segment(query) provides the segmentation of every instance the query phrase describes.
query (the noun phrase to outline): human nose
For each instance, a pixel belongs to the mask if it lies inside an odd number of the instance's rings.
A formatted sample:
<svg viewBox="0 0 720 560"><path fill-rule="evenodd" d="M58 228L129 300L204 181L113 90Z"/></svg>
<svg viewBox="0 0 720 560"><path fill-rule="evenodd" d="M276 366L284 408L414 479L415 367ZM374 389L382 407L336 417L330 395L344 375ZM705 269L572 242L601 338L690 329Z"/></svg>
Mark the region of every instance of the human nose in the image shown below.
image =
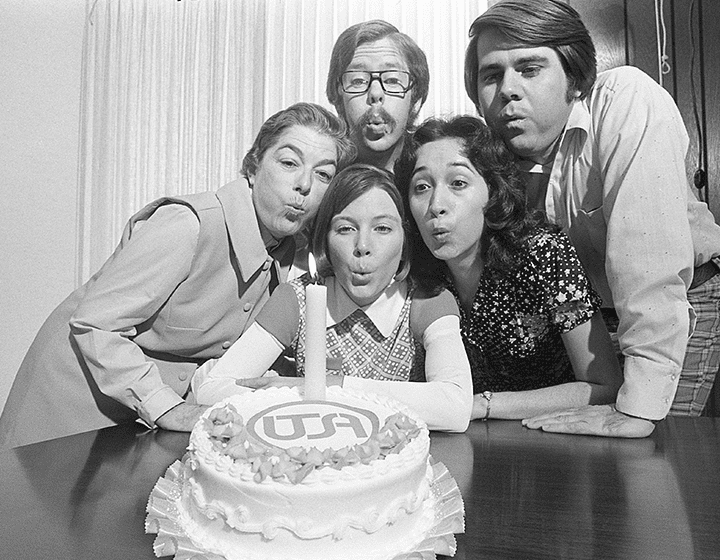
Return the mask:
<svg viewBox="0 0 720 560"><path fill-rule="evenodd" d="M368 233L362 230L358 231L356 238L354 254L357 257L361 257L370 255L371 251L371 242L370 237Z"/></svg>
<svg viewBox="0 0 720 560"><path fill-rule="evenodd" d="M303 195L307 195L311 189L312 173L312 169L300 169L297 179L296 178L295 190Z"/></svg>
<svg viewBox="0 0 720 560"><path fill-rule="evenodd" d="M444 191L442 188L434 188L431 196L429 205L428 209L432 217L438 217L447 213L448 209L448 206Z"/></svg>
<svg viewBox="0 0 720 560"><path fill-rule="evenodd" d="M499 93L502 98L507 101L520 99L521 95L521 86L518 74L511 70L507 70L503 76L500 85Z"/></svg>
<svg viewBox="0 0 720 560"><path fill-rule="evenodd" d="M368 104L383 103L385 94L382 84L381 80L379 75L371 76L370 82L368 86Z"/></svg>

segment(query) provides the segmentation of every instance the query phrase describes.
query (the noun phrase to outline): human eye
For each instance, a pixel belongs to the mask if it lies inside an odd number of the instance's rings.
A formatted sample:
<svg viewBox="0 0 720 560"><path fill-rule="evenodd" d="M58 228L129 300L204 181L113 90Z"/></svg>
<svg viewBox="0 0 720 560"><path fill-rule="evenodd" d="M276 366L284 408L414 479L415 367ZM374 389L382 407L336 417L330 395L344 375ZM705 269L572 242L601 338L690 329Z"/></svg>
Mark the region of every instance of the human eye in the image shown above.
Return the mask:
<svg viewBox="0 0 720 560"><path fill-rule="evenodd" d="M455 178L450 181L450 186L457 190L460 190L465 188L468 186L468 182L465 178L459 177Z"/></svg>
<svg viewBox="0 0 720 560"><path fill-rule="evenodd" d="M355 231L355 227L351 224L347 222L338 222L334 224L333 229L334 233L340 235L345 235L353 233Z"/></svg>
<svg viewBox="0 0 720 560"><path fill-rule="evenodd" d="M370 78L366 72L357 71L357 72L350 71L345 73L342 78L344 88L354 90L361 90L365 88L369 82Z"/></svg>
<svg viewBox="0 0 720 560"><path fill-rule="evenodd" d="M541 66L536 64L532 64L524 66L520 69L520 72L523 77L530 78L537 76L541 70Z"/></svg>
<svg viewBox="0 0 720 560"><path fill-rule="evenodd" d="M384 71L382 74L382 80L384 84L389 85L398 85L403 87L407 86L408 79L406 74L398 71Z"/></svg>
<svg viewBox="0 0 720 560"><path fill-rule="evenodd" d="M285 168L290 169L294 169L300 166L300 162L298 156L291 150L287 149L283 149L276 153L275 158L279 165Z"/></svg>
<svg viewBox="0 0 720 560"><path fill-rule="evenodd" d="M422 194L430 190L431 186L427 182L423 181L416 181L411 186L411 194Z"/></svg>
<svg viewBox="0 0 720 560"><path fill-rule="evenodd" d="M384 224L377 224L374 229L378 232L382 234L386 234L391 233L394 231L393 227L390 225L386 224L382 223Z"/></svg>
<svg viewBox="0 0 720 560"><path fill-rule="evenodd" d="M334 176L334 173L329 171L323 170L318 170L317 169L316 174L323 183L330 183Z"/></svg>
<svg viewBox="0 0 720 560"><path fill-rule="evenodd" d="M498 71L487 71L482 73L479 77L479 81L480 83L489 85L498 82L500 79L501 73Z"/></svg>

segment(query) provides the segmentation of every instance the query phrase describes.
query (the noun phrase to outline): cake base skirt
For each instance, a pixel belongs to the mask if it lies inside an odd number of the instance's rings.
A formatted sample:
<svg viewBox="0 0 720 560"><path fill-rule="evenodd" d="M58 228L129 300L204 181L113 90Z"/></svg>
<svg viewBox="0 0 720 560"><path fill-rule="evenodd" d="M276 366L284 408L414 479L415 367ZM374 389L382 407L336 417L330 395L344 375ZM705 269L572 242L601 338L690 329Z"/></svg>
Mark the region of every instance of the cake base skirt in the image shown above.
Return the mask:
<svg viewBox="0 0 720 560"><path fill-rule="evenodd" d="M158 480L149 497L145 527L146 533L155 533L154 552L157 557L174 555L174 560L225 560L225 558L199 548L188 536L180 521L178 506L182 493L183 475L183 463L177 460L167 470L164 476ZM431 482L430 505L434 511L434 520L422 539L408 550L388 558L368 558L368 560L435 560L438 555L454 556L456 549L455 533L464 533L464 510L462 498L458 486L442 462L434 462L432 466L433 478Z"/></svg>

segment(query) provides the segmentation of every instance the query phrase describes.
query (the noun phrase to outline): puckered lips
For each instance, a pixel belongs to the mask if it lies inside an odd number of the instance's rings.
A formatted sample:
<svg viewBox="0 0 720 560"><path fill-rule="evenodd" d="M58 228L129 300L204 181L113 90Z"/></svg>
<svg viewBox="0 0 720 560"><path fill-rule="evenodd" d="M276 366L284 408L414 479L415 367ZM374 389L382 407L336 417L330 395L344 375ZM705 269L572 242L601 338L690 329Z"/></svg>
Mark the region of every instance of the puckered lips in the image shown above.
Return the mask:
<svg viewBox="0 0 720 560"><path fill-rule="evenodd" d="M293 203L289 203L285 205L286 213L286 217L292 221L298 221L302 219L307 213L307 211L302 204Z"/></svg>

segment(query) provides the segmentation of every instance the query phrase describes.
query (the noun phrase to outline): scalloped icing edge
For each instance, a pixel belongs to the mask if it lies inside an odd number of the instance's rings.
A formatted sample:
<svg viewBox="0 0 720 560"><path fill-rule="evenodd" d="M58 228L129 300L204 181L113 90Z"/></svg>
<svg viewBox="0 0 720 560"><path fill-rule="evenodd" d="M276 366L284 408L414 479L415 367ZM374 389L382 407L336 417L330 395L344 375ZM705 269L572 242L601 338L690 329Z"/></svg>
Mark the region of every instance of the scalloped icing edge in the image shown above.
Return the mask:
<svg viewBox="0 0 720 560"><path fill-rule="evenodd" d="M208 550L189 537L180 517L178 506L182 493L182 486L184 479L183 462L175 461L167 470L164 477L160 477L149 497L146 511L145 532L157 534L153 544L154 553L157 557L174 555L174 560L225 560L224 556ZM453 533L464 533L464 504L457 484L444 465L438 461L431 465L433 473L431 484L431 492L427 499L433 501L428 505L434 509L434 521L421 540L407 550L384 557L367 558L364 560L437 560L437 555L454 556L456 549L456 541ZM252 559L247 560L263 560L262 558Z"/></svg>

